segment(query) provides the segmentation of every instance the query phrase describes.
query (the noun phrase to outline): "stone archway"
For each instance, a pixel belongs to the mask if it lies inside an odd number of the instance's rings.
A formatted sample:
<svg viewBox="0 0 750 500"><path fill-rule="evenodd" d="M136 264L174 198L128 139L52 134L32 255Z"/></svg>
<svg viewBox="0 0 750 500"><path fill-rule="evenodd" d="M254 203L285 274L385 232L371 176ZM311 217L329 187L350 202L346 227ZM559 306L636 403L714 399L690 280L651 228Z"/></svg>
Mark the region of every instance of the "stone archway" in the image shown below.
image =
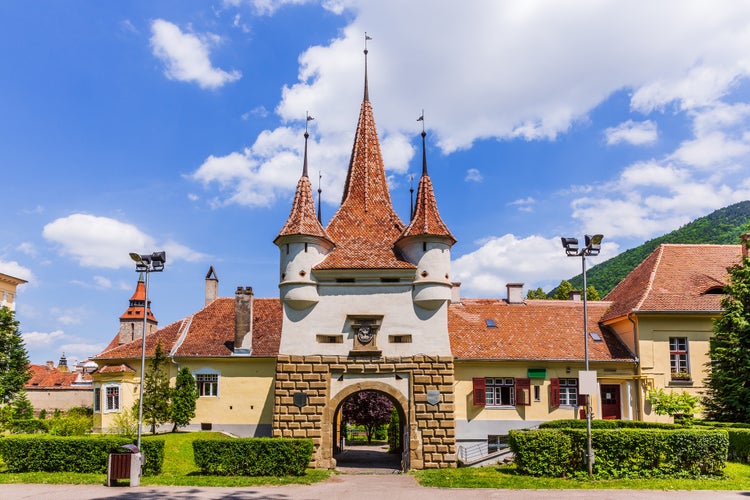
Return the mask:
<svg viewBox="0 0 750 500"><path fill-rule="evenodd" d="M414 421L413 412L410 408L408 399L397 389L383 382L373 380L371 381L361 382L345 387L331 398L323 411L321 445L320 451L322 460L327 463L332 469L336 464L334 453L337 443L339 419L341 408L345 400L356 393L364 391L373 391L381 393L389 398L399 414L400 433L403 437L403 428L409 428L410 422ZM409 456L417 450L412 450L410 442L402 442L401 447L407 451Z"/></svg>

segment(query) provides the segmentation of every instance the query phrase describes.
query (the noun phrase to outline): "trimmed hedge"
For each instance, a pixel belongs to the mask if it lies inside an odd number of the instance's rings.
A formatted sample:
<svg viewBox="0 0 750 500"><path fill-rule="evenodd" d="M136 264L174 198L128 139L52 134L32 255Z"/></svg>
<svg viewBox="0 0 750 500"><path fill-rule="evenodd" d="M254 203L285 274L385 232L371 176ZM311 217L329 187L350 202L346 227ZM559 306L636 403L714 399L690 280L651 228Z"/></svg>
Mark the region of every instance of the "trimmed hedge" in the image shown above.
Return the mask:
<svg viewBox="0 0 750 500"><path fill-rule="evenodd" d="M109 453L116 450L119 446L133 443L131 439L125 437L109 436L78 436L72 437L42 435L38 436L11 436L0 438L0 454L7 467L9 472L66 472L89 473L106 473ZM161 473L164 455L164 440L143 440L142 445L145 458L144 475L155 475Z"/></svg>
<svg viewBox="0 0 750 500"><path fill-rule="evenodd" d="M652 429L592 429L592 444L595 452L594 473L597 478L624 478L670 476L681 476L690 477L722 475L727 457L729 439L726 430L702 430L684 429L674 430ZM583 451L586 445L586 431L581 429L542 429L527 431L510 431L510 446L515 455L518 469L523 473L536 476L565 477L583 473L586 468L583 458Z"/></svg>
<svg viewBox="0 0 750 500"><path fill-rule="evenodd" d="M603 420L597 419L591 421L592 429L611 429L628 428L651 429L685 429L684 425L668 423L650 422L627 420ZM580 419L562 419L552 421L544 422L539 425L539 428L550 429L563 429L586 428L586 420Z"/></svg>
<svg viewBox="0 0 750 500"><path fill-rule="evenodd" d="M10 433L15 434L27 434L44 433L49 431L49 426L47 421L38 419L30 418L32 419L22 419L12 420L7 423L6 426Z"/></svg>
<svg viewBox="0 0 750 500"><path fill-rule="evenodd" d="M270 438L244 438L229 440L194 440L193 445L195 463L204 474L248 476L268 476L303 475L312 458L313 448L313 441L308 439Z"/></svg>
<svg viewBox="0 0 750 500"><path fill-rule="evenodd" d="M728 434L729 444L728 456L729 460L744 463L750 463L750 429L734 428L725 428Z"/></svg>

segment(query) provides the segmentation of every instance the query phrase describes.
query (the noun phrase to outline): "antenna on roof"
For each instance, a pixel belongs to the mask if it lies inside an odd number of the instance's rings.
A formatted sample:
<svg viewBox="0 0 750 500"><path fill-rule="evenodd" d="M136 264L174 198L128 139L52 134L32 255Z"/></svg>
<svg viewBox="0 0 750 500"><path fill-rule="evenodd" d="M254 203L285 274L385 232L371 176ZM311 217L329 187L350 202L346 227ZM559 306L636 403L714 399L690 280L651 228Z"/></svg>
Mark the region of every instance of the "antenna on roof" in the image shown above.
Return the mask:
<svg viewBox="0 0 750 500"><path fill-rule="evenodd" d="M322 171L319 171L319 184L317 192L318 192L318 221L322 224L321 202L321 196L322 192L321 185L322 175Z"/></svg>
<svg viewBox="0 0 750 500"><path fill-rule="evenodd" d="M364 101L369 101L368 83L367 62L367 53L368 55L367 42L368 40L372 40L372 37L365 32L364 37L364 44L365 66L365 70Z"/></svg>

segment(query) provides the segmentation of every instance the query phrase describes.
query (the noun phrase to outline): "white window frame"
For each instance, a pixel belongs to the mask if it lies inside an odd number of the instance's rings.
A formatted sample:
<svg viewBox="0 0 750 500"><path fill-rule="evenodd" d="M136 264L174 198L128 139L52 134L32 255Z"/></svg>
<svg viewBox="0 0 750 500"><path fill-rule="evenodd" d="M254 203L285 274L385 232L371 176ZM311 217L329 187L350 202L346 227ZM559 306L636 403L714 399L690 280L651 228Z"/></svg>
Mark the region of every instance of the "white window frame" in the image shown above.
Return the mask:
<svg viewBox="0 0 750 500"><path fill-rule="evenodd" d="M574 378L559 378L560 388L560 407L573 407L578 406L578 379Z"/></svg>
<svg viewBox="0 0 750 500"><path fill-rule="evenodd" d="M198 398L209 397L219 397L221 393L221 375L219 371L205 368L192 372L196 382L196 389L198 392ZM215 384L215 394L201 394L201 383L211 383ZM205 376L215 376L216 378L215 382L207 381L199 381L199 379Z"/></svg>
<svg viewBox="0 0 750 500"><path fill-rule="evenodd" d="M509 377L485 377L485 388L486 400L485 407L490 408L515 408L515 378ZM507 401L503 401L503 395L506 395ZM500 398L500 403L495 402Z"/></svg>
<svg viewBox="0 0 750 500"><path fill-rule="evenodd" d="M120 412L122 405L122 395L121 384L117 383L109 383L102 386L104 398L104 403L101 410L105 413L113 413ZM111 389L116 389L116 398L114 407L110 407L109 390Z"/></svg>
<svg viewBox="0 0 750 500"><path fill-rule="evenodd" d="M670 370L671 374L682 373L690 374L689 351L689 342L687 337L670 337L669 340L670 364ZM681 348L681 344L684 340L684 349Z"/></svg>

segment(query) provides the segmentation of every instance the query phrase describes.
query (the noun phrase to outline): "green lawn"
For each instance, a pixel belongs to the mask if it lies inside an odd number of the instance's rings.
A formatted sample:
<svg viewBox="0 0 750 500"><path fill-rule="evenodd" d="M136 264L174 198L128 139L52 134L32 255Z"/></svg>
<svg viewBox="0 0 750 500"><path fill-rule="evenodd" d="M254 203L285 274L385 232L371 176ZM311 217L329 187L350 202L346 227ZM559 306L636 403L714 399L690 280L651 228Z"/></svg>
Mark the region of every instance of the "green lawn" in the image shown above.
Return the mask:
<svg viewBox="0 0 750 500"><path fill-rule="evenodd" d="M725 478L677 479L630 479L608 480L590 480L551 478L536 478L517 474L513 465L474 468L436 469L413 472L419 483L424 486L451 488L487 488L510 489L644 489L667 490L750 490L750 465L727 463Z"/></svg>

